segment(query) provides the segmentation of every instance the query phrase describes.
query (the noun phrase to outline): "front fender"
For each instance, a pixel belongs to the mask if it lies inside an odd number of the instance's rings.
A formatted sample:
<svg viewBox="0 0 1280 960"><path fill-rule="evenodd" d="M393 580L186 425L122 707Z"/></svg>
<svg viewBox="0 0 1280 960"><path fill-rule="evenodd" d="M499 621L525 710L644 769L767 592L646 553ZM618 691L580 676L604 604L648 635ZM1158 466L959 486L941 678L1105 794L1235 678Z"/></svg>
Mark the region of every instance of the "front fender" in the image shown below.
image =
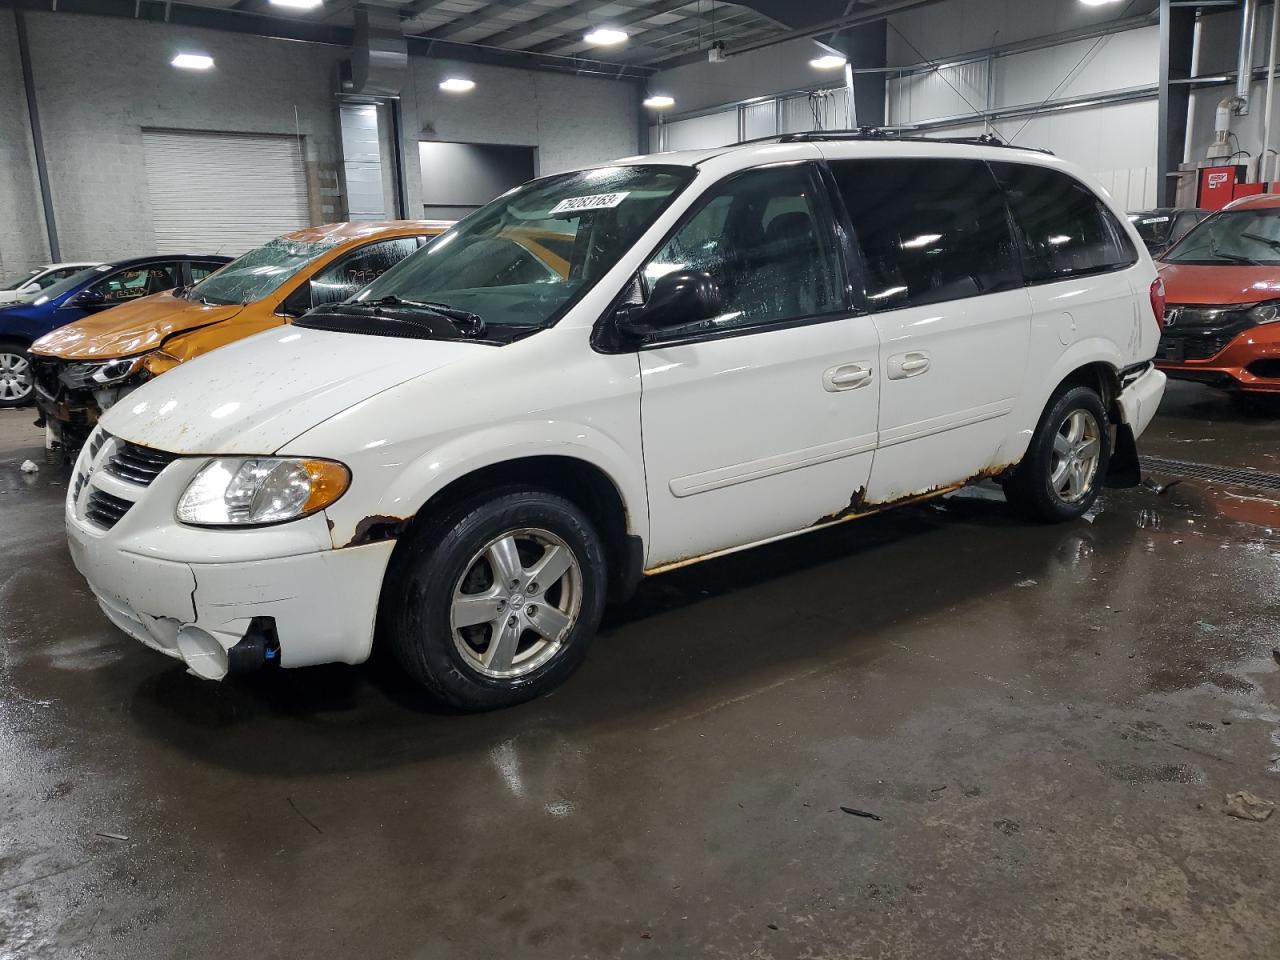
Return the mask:
<svg viewBox="0 0 1280 960"><path fill-rule="evenodd" d="M619 443L599 428L580 422L546 419L518 421L476 430L447 440L407 461L398 459L395 448L367 451L370 455L350 464L354 477L384 475L394 469L394 479L376 500L348 494L327 510L335 549L368 541L371 531L390 532L417 515L425 503L450 484L478 470L526 457L551 456L573 458L596 467L613 483L624 505L627 533L648 539L648 516L642 469Z"/></svg>

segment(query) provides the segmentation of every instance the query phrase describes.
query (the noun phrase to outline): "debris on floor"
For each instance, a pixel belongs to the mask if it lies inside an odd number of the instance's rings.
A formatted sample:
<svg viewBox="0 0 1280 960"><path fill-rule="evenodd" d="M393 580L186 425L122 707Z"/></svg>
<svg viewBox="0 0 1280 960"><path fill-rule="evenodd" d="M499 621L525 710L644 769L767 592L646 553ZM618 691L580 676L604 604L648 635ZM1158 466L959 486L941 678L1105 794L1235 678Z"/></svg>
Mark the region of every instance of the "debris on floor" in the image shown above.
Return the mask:
<svg viewBox="0 0 1280 960"><path fill-rule="evenodd" d="M36 474L39 470L38 465L28 458L27 460L23 461L19 468L22 473L27 474Z"/></svg>
<svg viewBox="0 0 1280 960"><path fill-rule="evenodd" d="M882 821L883 817L870 812L847 806L841 806L840 810L848 814L877 821Z"/></svg>
<svg viewBox="0 0 1280 960"><path fill-rule="evenodd" d="M1247 791L1241 791L1227 795L1224 812L1233 817L1244 820L1259 822L1267 820L1275 810L1275 803L1258 797Z"/></svg>
<svg viewBox="0 0 1280 960"><path fill-rule="evenodd" d="M119 841L126 841L129 839L127 836L116 833L103 831L96 832L96 836Z"/></svg>

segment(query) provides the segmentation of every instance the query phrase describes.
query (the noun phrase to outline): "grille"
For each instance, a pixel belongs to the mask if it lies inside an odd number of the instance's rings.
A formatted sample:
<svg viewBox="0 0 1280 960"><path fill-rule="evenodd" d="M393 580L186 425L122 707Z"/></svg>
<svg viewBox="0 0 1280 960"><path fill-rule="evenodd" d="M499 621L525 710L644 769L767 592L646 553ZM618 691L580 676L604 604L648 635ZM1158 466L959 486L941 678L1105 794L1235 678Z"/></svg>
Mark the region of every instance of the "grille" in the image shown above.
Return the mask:
<svg viewBox="0 0 1280 960"><path fill-rule="evenodd" d="M1271 490L1280 490L1280 474L1275 474L1238 468L1168 459L1152 456L1142 456L1142 462L1145 467L1160 473L1200 480L1214 481L1229 484Z"/></svg>
<svg viewBox="0 0 1280 960"><path fill-rule="evenodd" d="M92 487L86 503L85 512L86 518L96 525L104 529L109 530L115 526L133 504L129 501Z"/></svg>
<svg viewBox="0 0 1280 960"><path fill-rule="evenodd" d="M1159 359L1176 362L1184 360L1202 360L1211 358L1221 352L1242 329L1231 328L1226 330L1210 332L1189 332L1166 333L1162 335L1159 347Z"/></svg>
<svg viewBox="0 0 1280 960"><path fill-rule="evenodd" d="M1248 365L1247 370L1253 375L1260 378L1269 378L1276 379L1280 378L1280 359L1262 359L1254 362Z"/></svg>
<svg viewBox="0 0 1280 960"><path fill-rule="evenodd" d="M176 459L176 455L126 441L120 441L105 465L106 472L126 481L142 486L149 486L166 466Z"/></svg>
<svg viewBox="0 0 1280 960"><path fill-rule="evenodd" d="M1255 324L1246 312L1228 307L1185 305L1170 305L1165 311L1165 327L1160 341L1158 359L1173 362L1209 359L1216 355L1241 333Z"/></svg>

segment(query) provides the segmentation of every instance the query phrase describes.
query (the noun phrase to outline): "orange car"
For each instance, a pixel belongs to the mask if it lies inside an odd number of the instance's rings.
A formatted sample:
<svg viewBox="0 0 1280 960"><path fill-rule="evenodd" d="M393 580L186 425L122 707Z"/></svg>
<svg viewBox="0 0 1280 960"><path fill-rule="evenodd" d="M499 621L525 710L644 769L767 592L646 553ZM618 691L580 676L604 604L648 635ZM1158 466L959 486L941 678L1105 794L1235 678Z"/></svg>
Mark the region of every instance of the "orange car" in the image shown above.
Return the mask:
<svg viewBox="0 0 1280 960"><path fill-rule="evenodd" d="M1193 228L1158 264L1166 293L1164 328L1155 363L1171 377L1198 381L1236 391L1280 393L1280 195L1260 195L1239 199Z"/></svg>
<svg viewBox="0 0 1280 960"><path fill-rule="evenodd" d="M69 454L81 446L101 412L143 382L212 349L291 320L315 306L345 300L451 225L440 221L342 222L297 231L254 249L190 287L162 293L119 306L52 331L31 346L36 399L46 431L46 447Z"/></svg>

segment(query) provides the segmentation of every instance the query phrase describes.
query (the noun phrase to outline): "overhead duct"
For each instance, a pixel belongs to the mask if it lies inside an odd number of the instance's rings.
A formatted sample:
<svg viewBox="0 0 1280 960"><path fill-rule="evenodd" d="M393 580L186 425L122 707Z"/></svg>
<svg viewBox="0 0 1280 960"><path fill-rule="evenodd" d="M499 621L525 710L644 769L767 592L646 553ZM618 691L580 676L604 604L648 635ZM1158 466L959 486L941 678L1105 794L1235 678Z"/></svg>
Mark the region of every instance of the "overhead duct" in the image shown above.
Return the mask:
<svg viewBox="0 0 1280 960"><path fill-rule="evenodd" d="M359 8L354 11L355 19L352 59L343 63L340 84L341 92L345 94L374 97L398 97L404 85L408 69L407 43L398 13L388 10L368 10Z"/></svg>
<svg viewBox="0 0 1280 960"><path fill-rule="evenodd" d="M1211 161L1227 159L1235 154L1231 144L1231 120L1233 116L1246 116L1249 111L1249 101L1252 76L1252 60L1257 11L1257 0L1244 0L1242 7L1237 72L1236 91L1233 96L1225 97L1218 103L1215 113L1215 138L1206 152L1206 159Z"/></svg>

